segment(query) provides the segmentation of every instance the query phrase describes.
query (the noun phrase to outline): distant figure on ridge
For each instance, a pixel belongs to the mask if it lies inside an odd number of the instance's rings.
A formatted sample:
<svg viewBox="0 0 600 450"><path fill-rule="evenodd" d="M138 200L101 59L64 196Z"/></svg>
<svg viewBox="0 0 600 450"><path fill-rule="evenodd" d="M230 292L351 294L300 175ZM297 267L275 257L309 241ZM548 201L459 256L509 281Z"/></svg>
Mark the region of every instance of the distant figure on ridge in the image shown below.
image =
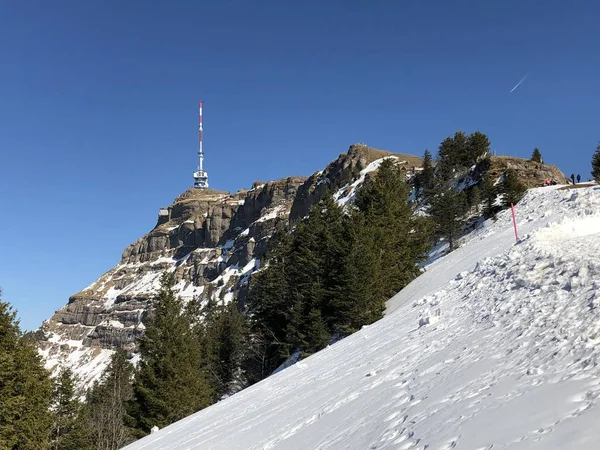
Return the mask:
<svg viewBox="0 0 600 450"><path fill-rule="evenodd" d="M577 183L580 183L581 177L579 173L577 176Z"/></svg>
<svg viewBox="0 0 600 450"><path fill-rule="evenodd" d="M571 179L573 184L576 184L575 180L575 176L572 172L571 177Z"/></svg>

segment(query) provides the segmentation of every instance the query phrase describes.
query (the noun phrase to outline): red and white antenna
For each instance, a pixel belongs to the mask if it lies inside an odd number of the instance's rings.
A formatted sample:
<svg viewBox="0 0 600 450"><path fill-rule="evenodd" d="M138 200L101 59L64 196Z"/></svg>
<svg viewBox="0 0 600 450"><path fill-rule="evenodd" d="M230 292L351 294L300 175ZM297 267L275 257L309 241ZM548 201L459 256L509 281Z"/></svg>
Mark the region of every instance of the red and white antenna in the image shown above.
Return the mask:
<svg viewBox="0 0 600 450"><path fill-rule="evenodd" d="M200 189L204 189L208 188L208 173L203 170L203 160L204 156L203 149L203 126L202 111L203 103L201 99L199 102L199 131L198 154L199 162L198 171L194 172L194 188Z"/></svg>

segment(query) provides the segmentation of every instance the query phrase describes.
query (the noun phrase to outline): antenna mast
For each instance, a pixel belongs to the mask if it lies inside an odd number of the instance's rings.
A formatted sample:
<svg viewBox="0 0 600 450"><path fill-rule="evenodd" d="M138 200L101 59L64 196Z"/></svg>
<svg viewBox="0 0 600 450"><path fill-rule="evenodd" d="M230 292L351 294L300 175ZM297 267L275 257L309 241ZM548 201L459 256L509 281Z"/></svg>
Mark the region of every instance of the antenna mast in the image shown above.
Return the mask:
<svg viewBox="0 0 600 450"><path fill-rule="evenodd" d="M194 172L194 188L199 189L208 189L208 173L203 170L203 160L204 156L203 149L203 130L202 109L203 103L201 99L199 102L199 133L198 150L198 154L199 162L198 171Z"/></svg>

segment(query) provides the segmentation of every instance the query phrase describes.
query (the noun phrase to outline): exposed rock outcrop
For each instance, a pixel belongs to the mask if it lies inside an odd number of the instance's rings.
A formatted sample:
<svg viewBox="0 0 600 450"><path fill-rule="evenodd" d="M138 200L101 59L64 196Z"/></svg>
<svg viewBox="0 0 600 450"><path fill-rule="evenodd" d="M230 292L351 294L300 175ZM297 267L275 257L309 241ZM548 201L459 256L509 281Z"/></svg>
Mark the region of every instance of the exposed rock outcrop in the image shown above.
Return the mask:
<svg viewBox="0 0 600 450"><path fill-rule="evenodd" d="M515 170L519 179L527 188L531 188L543 186L545 180L554 180L558 184L566 184L568 181L564 174L554 165L538 163L527 159L503 156L491 157L491 164L487 170L492 177L498 177L509 169Z"/></svg>
<svg viewBox="0 0 600 450"><path fill-rule="evenodd" d="M519 180L528 188L540 187L544 185L545 180L553 180L558 184L566 184L568 181L564 174L554 165L538 163L527 159L514 157L500 156L492 156L479 162L473 170L467 173L467 177L473 181L479 181L485 173L489 174L492 179L498 179L509 170L514 170Z"/></svg>

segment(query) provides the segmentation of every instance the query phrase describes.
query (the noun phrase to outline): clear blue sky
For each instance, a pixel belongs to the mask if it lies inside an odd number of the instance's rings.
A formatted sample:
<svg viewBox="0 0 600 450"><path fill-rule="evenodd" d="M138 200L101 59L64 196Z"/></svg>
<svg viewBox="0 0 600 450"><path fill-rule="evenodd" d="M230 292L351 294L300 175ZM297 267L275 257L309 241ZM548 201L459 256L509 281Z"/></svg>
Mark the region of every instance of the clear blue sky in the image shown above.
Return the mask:
<svg viewBox="0 0 600 450"><path fill-rule="evenodd" d="M600 137L598 105L600 64L598 56L600 4L594 1L404 1L400 0L236 1L25 1L0 3L0 235L0 282L6 299L16 306L25 329L35 328L76 293L118 262L123 249L154 226L158 210L191 185L196 162L197 99L204 99L205 152L211 187L231 191L250 186L254 180L270 180L292 175L310 175L357 141L396 152L421 154L426 147L434 151L442 139L460 129L487 133L497 153L529 157L536 144L547 162L556 164L567 174L574 172L589 178L591 156ZM528 79L512 93L508 91L528 72Z"/></svg>

